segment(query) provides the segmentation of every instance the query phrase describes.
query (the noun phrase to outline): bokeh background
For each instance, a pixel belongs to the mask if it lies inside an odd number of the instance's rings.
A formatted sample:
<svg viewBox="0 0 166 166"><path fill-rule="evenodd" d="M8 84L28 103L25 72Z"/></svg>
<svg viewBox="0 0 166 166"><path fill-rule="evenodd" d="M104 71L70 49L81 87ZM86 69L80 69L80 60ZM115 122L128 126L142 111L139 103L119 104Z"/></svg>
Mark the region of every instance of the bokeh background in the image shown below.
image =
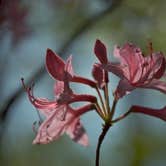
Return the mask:
<svg viewBox="0 0 166 166"><path fill-rule="evenodd" d="M97 38L102 40L107 45L110 58L111 58L114 44L122 45L125 42L132 42L138 45L146 52L147 42L152 40L155 51L159 51L166 52L166 20L166 0L160 0L156 1L152 0L101 0L41 0L0 0L0 93L0 165L3 166L69 166L93 166L95 159L95 151L98 137L102 128L102 122L96 113L88 113L82 117L82 121L87 131L90 141L90 146L86 148L74 143L65 135L57 141L47 145L32 145L35 134L32 130L32 125L38 118L36 111L28 100L26 94L22 88L20 78L24 77L26 83L35 82L35 96L47 97L53 100L53 87L54 81L46 72L44 65L46 49L50 48L60 54L64 59L71 54L73 55L73 63L74 69L77 74L91 78L91 73L92 65L96 60L93 51L94 43ZM166 123L158 119L136 114L138 115L131 115L119 123L113 126L104 141L101 152L101 166L166 166ZM155 108L165 106L166 96L156 91L144 90L135 90L135 91L120 101L117 108L117 115L124 113L133 104L138 104ZM73 88L79 93L95 93L89 87L72 84ZM115 76L110 75L110 94L116 86L119 79ZM111 95L109 100L112 101Z"/></svg>

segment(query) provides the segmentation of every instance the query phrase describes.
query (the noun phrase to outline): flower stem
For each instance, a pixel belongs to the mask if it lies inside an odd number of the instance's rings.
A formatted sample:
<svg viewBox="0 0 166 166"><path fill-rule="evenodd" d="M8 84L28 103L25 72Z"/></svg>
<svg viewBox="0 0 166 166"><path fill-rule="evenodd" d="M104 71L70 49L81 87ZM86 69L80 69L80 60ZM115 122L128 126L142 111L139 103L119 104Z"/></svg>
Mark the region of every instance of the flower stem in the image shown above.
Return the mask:
<svg viewBox="0 0 166 166"><path fill-rule="evenodd" d="M110 114L110 119L111 121L114 115L116 106L118 101L114 98L113 104L112 107Z"/></svg>
<svg viewBox="0 0 166 166"><path fill-rule="evenodd" d="M104 93L106 106L107 111L108 115L110 111L109 100L109 96L108 89L108 85L107 83L104 87Z"/></svg>
<svg viewBox="0 0 166 166"><path fill-rule="evenodd" d="M112 121L113 115L114 117L115 110L118 100L114 99L111 111L110 113L109 111L109 115L107 121L106 119L104 126L103 124L103 129L101 134L100 135L98 139L98 142L96 152L96 166L99 166L100 152L101 145L105 137L105 136L107 133L110 127L111 127Z"/></svg>
<svg viewBox="0 0 166 166"><path fill-rule="evenodd" d="M131 112L131 110L128 111L119 117L111 121L111 123L114 123L119 121L123 119L128 116Z"/></svg>
<svg viewBox="0 0 166 166"><path fill-rule="evenodd" d="M96 151L96 166L99 166L100 152L100 148L105 136L107 133L110 127L110 124L106 123L105 124L103 127L103 129L101 135L99 136L98 143Z"/></svg>
<svg viewBox="0 0 166 166"><path fill-rule="evenodd" d="M100 101L102 106L102 110L105 116L106 114L106 110L102 96L97 86L96 90L100 99Z"/></svg>

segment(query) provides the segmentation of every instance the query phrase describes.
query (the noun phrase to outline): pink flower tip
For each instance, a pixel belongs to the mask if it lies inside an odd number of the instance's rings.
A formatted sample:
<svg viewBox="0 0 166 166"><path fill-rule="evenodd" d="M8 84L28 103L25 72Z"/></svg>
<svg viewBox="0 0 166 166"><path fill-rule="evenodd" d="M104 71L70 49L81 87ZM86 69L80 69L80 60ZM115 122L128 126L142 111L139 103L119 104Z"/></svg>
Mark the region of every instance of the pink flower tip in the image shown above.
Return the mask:
<svg viewBox="0 0 166 166"><path fill-rule="evenodd" d="M102 64L107 64L108 61L107 56L107 51L105 46L104 43L103 43L98 39L97 39L95 44L94 51L94 52L96 56Z"/></svg>

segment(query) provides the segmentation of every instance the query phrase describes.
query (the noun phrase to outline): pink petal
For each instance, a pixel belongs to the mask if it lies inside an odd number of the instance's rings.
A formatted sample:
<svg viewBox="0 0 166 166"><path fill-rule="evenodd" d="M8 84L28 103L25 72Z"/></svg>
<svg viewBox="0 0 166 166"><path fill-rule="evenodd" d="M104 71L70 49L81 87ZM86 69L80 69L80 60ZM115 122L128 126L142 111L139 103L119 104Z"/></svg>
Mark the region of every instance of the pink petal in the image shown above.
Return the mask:
<svg viewBox="0 0 166 166"><path fill-rule="evenodd" d="M124 77L123 69L125 68L118 63L116 63L108 62L108 63L105 67L106 70L113 73L114 74L121 78L125 78Z"/></svg>
<svg viewBox="0 0 166 166"><path fill-rule="evenodd" d="M38 98L34 97L33 92L32 86L31 88L26 88L27 94L28 92L28 97L30 101L34 106L36 109L43 110L49 110L54 109L58 106L57 105L56 101L49 101L48 99L42 98Z"/></svg>
<svg viewBox="0 0 166 166"><path fill-rule="evenodd" d="M94 51L97 57L102 64L107 64L108 60L107 57L107 53L105 45L99 40L96 40L95 47L94 46Z"/></svg>
<svg viewBox="0 0 166 166"><path fill-rule="evenodd" d="M114 56L118 58L120 60L122 71L123 69L123 74L126 78L128 80L132 83L138 82L141 76L143 71L141 66L142 66L144 59L141 51L140 48L139 48L132 44L128 43L127 43L121 48L116 46L114 49Z"/></svg>
<svg viewBox="0 0 166 166"><path fill-rule="evenodd" d="M68 106L65 119L61 119L58 114L62 111L63 111L63 106L62 106L58 108L50 115L47 118L41 125L39 128L37 135L33 142L35 144L46 144L56 140L65 132L76 142L82 145L87 146L88 144L88 139L84 129L83 128L79 121L80 121L79 116L83 113L90 110L88 110L86 110L91 108L90 104L84 107L81 107L79 113L77 113L77 110L74 110Z"/></svg>
<svg viewBox="0 0 166 166"><path fill-rule="evenodd" d="M56 81L56 83L54 85L54 92L56 99L63 93L64 89L64 82L62 81Z"/></svg>
<svg viewBox="0 0 166 166"><path fill-rule="evenodd" d="M148 84L141 87L146 88L158 90L166 94L166 82L165 82L158 80L154 79L156 80L153 80Z"/></svg>
<svg viewBox="0 0 166 166"><path fill-rule="evenodd" d="M71 79L74 75L72 64L72 56L71 56L67 59L65 67L65 71L70 75Z"/></svg>
<svg viewBox="0 0 166 166"><path fill-rule="evenodd" d="M123 96L128 94L133 90L136 88L132 86L126 79L121 79L123 80L120 80L116 90L115 93L116 100L117 99L124 97Z"/></svg>
<svg viewBox="0 0 166 166"><path fill-rule="evenodd" d="M139 48L132 44L131 44L128 43L124 45L120 50L121 62L128 67L128 72L130 72L130 74L128 77L128 73L126 76L128 80L133 80L135 79L135 75L137 74L139 67L142 62L142 58L143 58L141 51Z"/></svg>
<svg viewBox="0 0 166 166"><path fill-rule="evenodd" d="M57 103L55 101L53 102L43 98L38 98L37 100L32 103L35 107L36 109L40 111L43 115L47 116L51 114L56 108L57 107Z"/></svg>
<svg viewBox="0 0 166 166"><path fill-rule="evenodd" d="M102 88L103 88L105 84L105 80L104 79L105 73L103 69L99 66L96 64L93 65L92 74L94 78L97 82L99 87Z"/></svg>
<svg viewBox="0 0 166 166"><path fill-rule="evenodd" d="M159 66L157 71L154 75L154 78L158 79L162 77L164 75L166 68L166 60L164 56L162 55L164 54L159 53L159 55L155 55L159 57L158 59L160 60L158 60Z"/></svg>
<svg viewBox="0 0 166 166"><path fill-rule="evenodd" d="M89 142L88 137L85 130L80 121L80 118L75 118L71 123L69 127L67 128L66 132L70 137L72 140L84 146L88 146Z"/></svg>
<svg viewBox="0 0 166 166"><path fill-rule="evenodd" d="M63 106L61 107L60 107L50 115L47 118L41 125L39 128L37 135L33 142L35 144L46 144L52 141L54 141L58 139L65 131L69 121L72 119L72 115L70 112L69 114L67 109L67 113L65 120L62 120L59 116L63 110Z"/></svg>
<svg viewBox="0 0 166 166"><path fill-rule="evenodd" d="M58 80L63 81L64 76L64 72L65 64L63 60L56 54L50 49L47 49L46 60L46 67L50 75L54 78Z"/></svg>
<svg viewBox="0 0 166 166"><path fill-rule="evenodd" d="M117 46L114 46L113 54L114 56L115 57L119 59L121 58L120 53L120 47L116 45Z"/></svg>
<svg viewBox="0 0 166 166"><path fill-rule="evenodd" d="M55 101L49 101L48 99L42 98L35 98L35 100L31 102L37 109L44 109L42 110L47 109L52 109L56 108L57 104Z"/></svg>
<svg viewBox="0 0 166 166"><path fill-rule="evenodd" d="M157 118L159 118L165 121L166 121L166 106L160 109L155 109L139 106L132 106L130 110L134 113L142 113L148 115L153 116Z"/></svg>
<svg viewBox="0 0 166 166"><path fill-rule="evenodd" d="M121 69L123 72L122 76L121 74L120 73L120 78L125 77L128 81L132 85L136 87L146 87L143 85L147 85L150 84L152 80L161 78L164 74L166 67L166 62L165 58L162 53L152 53L148 56L144 57L140 49L134 45L129 43L126 43L122 48L118 47L115 47L114 52L114 56L120 59L121 65ZM110 72L111 70L111 63L110 65ZM115 73L117 72L118 73L116 70Z"/></svg>
<svg viewBox="0 0 166 166"><path fill-rule="evenodd" d="M164 74L165 70L165 59L163 55L158 53L153 53L152 55L145 57L144 58L144 64L143 62L141 68L143 72L142 71L142 75L139 81L137 82L144 82L142 83L150 82L147 80L158 79Z"/></svg>

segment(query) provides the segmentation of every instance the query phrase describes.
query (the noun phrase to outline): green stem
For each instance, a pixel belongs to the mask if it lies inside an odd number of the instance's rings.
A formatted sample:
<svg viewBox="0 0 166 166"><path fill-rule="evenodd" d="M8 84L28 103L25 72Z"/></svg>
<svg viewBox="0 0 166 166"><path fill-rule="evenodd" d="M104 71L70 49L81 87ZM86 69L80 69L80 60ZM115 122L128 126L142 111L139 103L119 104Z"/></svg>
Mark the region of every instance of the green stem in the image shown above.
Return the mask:
<svg viewBox="0 0 166 166"><path fill-rule="evenodd" d="M103 99L99 90L97 86L96 89L96 90L100 99L100 100L102 107L102 109L105 116L106 114L106 109L104 104Z"/></svg>
<svg viewBox="0 0 166 166"><path fill-rule="evenodd" d="M114 98L113 104L112 107L110 114L110 121L111 121L114 115L116 106L118 101Z"/></svg>
<svg viewBox="0 0 166 166"><path fill-rule="evenodd" d="M109 96L108 89L108 85L107 83L104 87L104 92L105 100L107 111L108 115L110 111L109 100Z"/></svg>
<svg viewBox="0 0 166 166"><path fill-rule="evenodd" d="M111 123L114 123L119 121L123 119L131 113L131 110L128 111L119 117L111 121Z"/></svg>
<svg viewBox="0 0 166 166"><path fill-rule="evenodd" d="M95 103L96 110L100 117L104 120L104 116L105 116L101 108L100 109L100 105L97 103L99 102Z"/></svg>

